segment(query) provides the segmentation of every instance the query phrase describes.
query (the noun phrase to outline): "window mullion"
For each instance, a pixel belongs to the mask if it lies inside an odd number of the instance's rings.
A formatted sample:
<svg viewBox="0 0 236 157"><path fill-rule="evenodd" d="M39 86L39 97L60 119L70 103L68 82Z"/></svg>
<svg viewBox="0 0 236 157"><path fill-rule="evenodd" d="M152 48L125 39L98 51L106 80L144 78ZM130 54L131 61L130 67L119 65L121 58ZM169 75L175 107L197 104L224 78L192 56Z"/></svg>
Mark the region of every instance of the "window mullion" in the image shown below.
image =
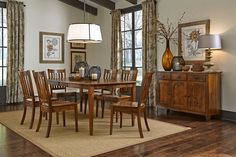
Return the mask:
<svg viewBox="0 0 236 157"><path fill-rule="evenodd" d="M132 11L132 70L135 66L135 11Z"/></svg>

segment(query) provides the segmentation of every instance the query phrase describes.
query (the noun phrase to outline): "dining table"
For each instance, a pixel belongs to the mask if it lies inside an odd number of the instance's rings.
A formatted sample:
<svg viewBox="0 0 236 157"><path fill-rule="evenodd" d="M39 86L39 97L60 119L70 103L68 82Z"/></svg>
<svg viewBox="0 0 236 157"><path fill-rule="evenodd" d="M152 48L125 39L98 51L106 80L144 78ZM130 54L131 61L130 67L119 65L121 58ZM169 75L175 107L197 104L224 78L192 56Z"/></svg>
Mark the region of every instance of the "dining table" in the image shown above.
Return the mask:
<svg viewBox="0 0 236 157"><path fill-rule="evenodd" d="M109 88L113 89L120 88L130 88L131 94L130 100L133 101L137 100L136 99L136 81L132 81L112 80L107 80L101 79L97 80L85 79L76 80L68 78L64 78L66 79L48 79L48 82L49 84L58 85L69 87L77 88L79 89L80 99L82 96L84 88L88 90L88 94L89 114L89 132L92 137L94 130L93 126L94 118L94 93L95 89L100 89Z"/></svg>

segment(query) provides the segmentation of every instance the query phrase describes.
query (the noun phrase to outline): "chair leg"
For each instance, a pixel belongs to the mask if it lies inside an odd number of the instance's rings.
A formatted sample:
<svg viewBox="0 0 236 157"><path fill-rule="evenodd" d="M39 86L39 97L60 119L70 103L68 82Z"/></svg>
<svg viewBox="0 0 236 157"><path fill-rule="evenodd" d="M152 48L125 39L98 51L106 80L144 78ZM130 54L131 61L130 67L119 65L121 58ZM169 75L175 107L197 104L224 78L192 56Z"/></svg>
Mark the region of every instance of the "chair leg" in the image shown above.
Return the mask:
<svg viewBox="0 0 236 157"><path fill-rule="evenodd" d="M42 119L42 111L40 110L39 118L37 127L36 132L38 132L40 128ZM47 115L47 114L46 113L46 115Z"/></svg>
<svg viewBox="0 0 236 157"><path fill-rule="evenodd" d="M104 118L104 112L105 102L102 97L101 103L102 105L101 104L102 108L102 118Z"/></svg>
<svg viewBox="0 0 236 157"><path fill-rule="evenodd" d="M135 120L134 122L135 117L133 111L131 114L131 122L133 127L135 124Z"/></svg>
<svg viewBox="0 0 236 157"><path fill-rule="evenodd" d="M114 108L115 107L111 106L111 110L110 119L110 135L112 135L113 125L113 120L114 112Z"/></svg>
<svg viewBox="0 0 236 157"><path fill-rule="evenodd" d="M52 112L49 112L48 126L47 129L46 138L48 138L50 134L52 121Z"/></svg>
<svg viewBox="0 0 236 157"><path fill-rule="evenodd" d="M65 127L66 126L65 117L65 111L63 111L63 126Z"/></svg>
<svg viewBox="0 0 236 157"><path fill-rule="evenodd" d="M122 128L122 120L123 116L122 112L120 112L120 128Z"/></svg>
<svg viewBox="0 0 236 157"><path fill-rule="evenodd" d="M148 124L146 111L144 108L144 119L147 130L150 131L149 125Z"/></svg>
<svg viewBox="0 0 236 157"><path fill-rule="evenodd" d="M99 100L97 98L96 103L96 117L98 117L98 110L99 104Z"/></svg>
<svg viewBox="0 0 236 157"><path fill-rule="evenodd" d="M59 114L60 113L56 112L56 124L59 124Z"/></svg>
<svg viewBox="0 0 236 157"><path fill-rule="evenodd" d="M22 119L20 124L23 125L25 118L27 110L27 106L25 105L24 104L24 109Z"/></svg>
<svg viewBox="0 0 236 157"><path fill-rule="evenodd" d="M86 94L85 93L84 98L85 102L83 103L85 104L84 107L84 114L86 114L87 108L88 95Z"/></svg>
<svg viewBox="0 0 236 157"><path fill-rule="evenodd" d="M137 119L139 132L141 138L143 138L143 134L142 130L141 121L140 112L138 110L137 115Z"/></svg>
<svg viewBox="0 0 236 157"><path fill-rule="evenodd" d="M32 129L33 127L34 120L35 116L35 106L33 104L32 108L32 112L30 125L29 129Z"/></svg>
<svg viewBox="0 0 236 157"><path fill-rule="evenodd" d="M83 110L83 94L81 94L80 101L80 112L84 111Z"/></svg>
<svg viewBox="0 0 236 157"><path fill-rule="evenodd" d="M78 132L78 111L77 104L74 109L75 111L74 110L75 114L74 112L75 116L75 131Z"/></svg>
<svg viewBox="0 0 236 157"><path fill-rule="evenodd" d="M118 121L118 112L115 112L116 116L116 124Z"/></svg>

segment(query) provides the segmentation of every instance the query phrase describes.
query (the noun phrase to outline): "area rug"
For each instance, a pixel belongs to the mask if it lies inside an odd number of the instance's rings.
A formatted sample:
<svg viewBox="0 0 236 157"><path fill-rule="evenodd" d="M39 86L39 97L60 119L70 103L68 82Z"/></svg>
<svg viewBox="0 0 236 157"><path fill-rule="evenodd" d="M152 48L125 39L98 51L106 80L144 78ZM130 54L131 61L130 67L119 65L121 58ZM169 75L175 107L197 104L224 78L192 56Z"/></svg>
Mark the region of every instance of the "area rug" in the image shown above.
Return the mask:
<svg viewBox="0 0 236 157"><path fill-rule="evenodd" d="M34 126L32 130L28 129L29 125L30 117L31 113L28 111L24 125L20 125L21 115L22 117L22 111L15 111L9 112L0 113L0 123L1 123L33 143L41 148L50 154L56 157L87 157L107 152L121 148L140 143L172 134L184 131L190 129L190 128L168 123L150 119L148 119L149 124L151 131L149 132L147 131L143 122L142 124L144 132L144 137L142 140L139 136L137 125L135 127L131 127L131 121L128 114L124 119L123 124L123 128L119 128L119 123L114 123L113 131L113 135L109 135L109 112L105 114L105 118L94 118L94 136L89 136L88 120L88 116L81 113L79 115L78 126L79 124L79 132L75 132L74 125L74 118L73 113L66 113L66 127L62 127L62 115L60 115L60 123L58 126L55 121L55 115L53 115L53 124L50 136L49 138L45 138L47 125L47 121L44 119L42 120L42 124L39 132L35 132L36 125L38 120L38 115L36 115Z"/></svg>

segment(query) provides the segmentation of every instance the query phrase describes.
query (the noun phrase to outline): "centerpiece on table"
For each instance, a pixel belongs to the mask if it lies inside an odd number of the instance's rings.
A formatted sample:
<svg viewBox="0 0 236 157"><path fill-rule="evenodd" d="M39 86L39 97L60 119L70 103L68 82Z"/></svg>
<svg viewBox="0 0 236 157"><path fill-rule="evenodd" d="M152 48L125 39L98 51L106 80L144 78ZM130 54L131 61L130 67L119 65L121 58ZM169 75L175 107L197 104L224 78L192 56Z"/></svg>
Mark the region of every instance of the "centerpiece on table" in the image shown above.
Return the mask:
<svg viewBox="0 0 236 157"><path fill-rule="evenodd" d="M178 24L180 24L184 16L185 12L184 12L178 22L177 26L174 27L172 23L172 22L169 21L169 18L167 18L167 25L165 25L159 20L157 20L157 33L156 31L157 37L157 41L161 43L167 42L166 43L166 47L165 51L162 56L162 65L165 71L170 71L172 68L173 64L172 59L173 61L173 55L170 49L170 41L175 42L173 43L178 44L177 39L174 37L173 37L175 33L177 33L178 28Z"/></svg>

